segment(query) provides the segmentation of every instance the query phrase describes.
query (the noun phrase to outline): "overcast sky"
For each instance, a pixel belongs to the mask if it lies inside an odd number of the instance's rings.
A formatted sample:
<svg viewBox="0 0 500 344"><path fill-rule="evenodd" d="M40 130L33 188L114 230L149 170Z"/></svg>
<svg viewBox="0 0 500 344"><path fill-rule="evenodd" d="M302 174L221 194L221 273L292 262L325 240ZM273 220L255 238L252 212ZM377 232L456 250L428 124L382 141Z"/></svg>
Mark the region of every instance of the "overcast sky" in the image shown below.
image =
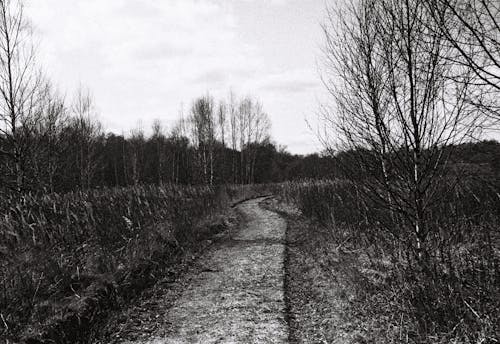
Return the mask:
<svg viewBox="0 0 500 344"><path fill-rule="evenodd" d="M126 134L141 121L144 128L150 127L153 119L158 118L168 127L175 121L183 104L186 112L193 98L210 92L216 98L226 97L231 88L240 96L250 94L260 98L271 118L273 138L294 153L308 153L319 149L314 137L307 128L305 119L314 120L319 100L325 95L317 69L317 60L321 58L322 37L320 24L324 14L324 0L32 0L27 0L27 14L32 22L37 36L39 60L48 75L62 93L70 100L80 83L91 90L99 111L99 118L107 130Z"/></svg>

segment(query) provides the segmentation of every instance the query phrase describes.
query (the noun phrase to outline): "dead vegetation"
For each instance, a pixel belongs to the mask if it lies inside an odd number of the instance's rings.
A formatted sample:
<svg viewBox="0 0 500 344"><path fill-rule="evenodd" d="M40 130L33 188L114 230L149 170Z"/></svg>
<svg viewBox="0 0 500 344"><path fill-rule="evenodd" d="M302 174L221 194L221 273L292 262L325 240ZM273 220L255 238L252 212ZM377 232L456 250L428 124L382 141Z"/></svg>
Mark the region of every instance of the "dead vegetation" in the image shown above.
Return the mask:
<svg viewBox="0 0 500 344"><path fill-rule="evenodd" d="M240 187L193 187L168 186L164 187L143 187L108 189L40 196L25 195L4 200L2 204L3 217L0 222L1 337L15 341L22 338L33 343L51 339L59 343L75 343L76 337L83 342L95 324L107 316L109 310L117 309L151 285L182 259L200 249L213 234L223 230L225 225L223 213L234 201L251 196L250 188Z"/></svg>
<svg viewBox="0 0 500 344"><path fill-rule="evenodd" d="M253 343L285 343L288 333L285 318L285 304L283 296L283 270L285 221L276 214L260 208L259 199L247 202L238 206L236 211L241 217L240 223L222 235L174 282L169 279L162 280L143 296L139 302L124 313L120 314L106 330L106 335L94 343L216 343L220 342Z"/></svg>
<svg viewBox="0 0 500 344"><path fill-rule="evenodd" d="M499 340L499 287L500 265L497 208L490 208L496 203L489 203L487 192L479 193L481 199L467 198L465 192L453 202L453 211L460 209L460 215L451 216L443 209L438 213L440 229L430 242L429 271L423 272L413 259L407 237L411 231L398 222L399 238L382 225L383 213L377 213L377 208L366 204L364 199L356 197L355 188L349 182L315 182L278 184L275 191L281 195L281 200L295 207L296 213L284 212L288 219L288 290L290 302L292 331L297 342L325 342L428 343L493 343Z"/></svg>

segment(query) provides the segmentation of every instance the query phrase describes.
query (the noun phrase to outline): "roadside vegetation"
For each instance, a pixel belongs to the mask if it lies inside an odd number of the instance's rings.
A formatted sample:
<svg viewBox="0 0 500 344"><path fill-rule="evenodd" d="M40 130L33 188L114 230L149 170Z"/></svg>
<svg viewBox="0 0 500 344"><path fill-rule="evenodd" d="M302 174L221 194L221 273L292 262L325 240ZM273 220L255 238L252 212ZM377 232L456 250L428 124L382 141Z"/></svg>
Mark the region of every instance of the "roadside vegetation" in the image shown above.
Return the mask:
<svg viewBox="0 0 500 344"><path fill-rule="evenodd" d="M500 281L500 235L498 229L500 214L500 197L496 191L469 181L458 186L453 194L447 195L446 201L433 211L431 225L433 230L427 241L427 262L424 270L414 255L412 228L365 197L357 185L345 180L325 181L292 182L276 185L274 189L286 206L282 209L276 205L289 220L289 281L292 315L298 317L297 342L317 342L321 339L330 342L356 342L361 339L365 342L390 343L394 342L415 343L493 343L499 339Z"/></svg>
<svg viewBox="0 0 500 344"><path fill-rule="evenodd" d="M232 203L255 195L255 191L243 186L227 187L187 187L170 185L162 187L146 186L84 191L60 194L13 196L2 201L0 225L0 316L2 324L1 337L17 341L21 339L54 340L59 343L74 343L77 337L83 342L93 327L104 319L110 310L118 309L166 274L171 273L182 260L190 258L209 244L207 240L228 227L228 209Z"/></svg>
<svg viewBox="0 0 500 344"><path fill-rule="evenodd" d="M377 333L366 333L365 341L424 343L486 343L499 341L499 278L499 231L500 187L496 153L481 164L470 163L479 160L479 153L470 160L464 153L486 133L496 132L499 122L500 10L498 1L454 0L405 0L352 0L329 5L323 27L325 41L322 76L331 100L321 108L320 121L323 125L318 134L326 151L340 172L334 179L282 184L275 189L286 202L293 204L320 229L311 233L329 233L315 251L308 234L304 234L305 247L318 254L318 264L334 270L334 279L342 274L347 265L356 268L345 273L357 276L349 286L357 291L348 303L360 318L379 317L380 323L369 327ZM483 142L475 147L489 146Z"/></svg>

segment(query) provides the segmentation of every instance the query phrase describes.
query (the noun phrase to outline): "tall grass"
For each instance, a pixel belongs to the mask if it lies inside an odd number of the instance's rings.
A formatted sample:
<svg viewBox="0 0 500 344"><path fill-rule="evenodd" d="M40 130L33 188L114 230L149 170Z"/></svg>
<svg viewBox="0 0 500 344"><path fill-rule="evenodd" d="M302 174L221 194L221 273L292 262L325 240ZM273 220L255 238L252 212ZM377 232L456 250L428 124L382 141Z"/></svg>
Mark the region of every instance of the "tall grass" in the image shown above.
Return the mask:
<svg viewBox="0 0 500 344"><path fill-rule="evenodd" d="M117 302L116 298L128 299L154 280L159 267L168 268L168 263L209 235L212 229L201 223L223 211L231 202L253 195L253 190L249 187L234 186L230 187L188 187L170 185L162 187L144 186L84 191L62 194L13 196L0 201L0 335L17 339L27 324L42 324L53 318L62 318L69 313L78 316L79 308L88 308L90 304L97 302L95 294L105 292L111 303Z"/></svg>
<svg viewBox="0 0 500 344"><path fill-rule="evenodd" d="M390 262L383 286L372 288L385 297L384 306L407 320L406 331L410 342L445 342L459 339L470 343L498 339L500 335L500 239L500 198L496 189L469 180L456 187L454 192L445 196L429 217L431 231L428 238L429 268L423 275L411 252L413 243L411 228L401 219L363 195L361 187L345 180L315 181L291 182L274 185L274 192L282 197L284 201L293 204L306 216L315 220L318 225L329 229L329 240L335 241L335 246L362 253L375 270L381 268L381 262Z"/></svg>

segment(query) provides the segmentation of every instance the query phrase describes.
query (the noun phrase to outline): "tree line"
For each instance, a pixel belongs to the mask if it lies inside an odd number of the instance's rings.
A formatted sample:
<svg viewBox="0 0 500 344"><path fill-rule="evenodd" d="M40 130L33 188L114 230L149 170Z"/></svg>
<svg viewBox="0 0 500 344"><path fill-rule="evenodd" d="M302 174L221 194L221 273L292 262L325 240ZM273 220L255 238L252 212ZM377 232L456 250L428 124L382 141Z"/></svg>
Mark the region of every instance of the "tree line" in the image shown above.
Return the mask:
<svg viewBox="0 0 500 344"><path fill-rule="evenodd" d="M209 95L199 97L193 101L188 114L181 116L171 128L165 128L158 119L153 122L150 135L146 135L144 128L138 127L125 136L105 132L97 117L94 103L89 92L81 89L69 105L47 87L30 114L19 120L15 119L10 127L5 126L0 137L2 192L28 191L60 192L81 189L146 184L161 185L167 183L192 184L250 183L270 181L270 171L266 166L265 158L272 159L277 151L269 136L270 122L259 100L249 97L238 99L232 93L229 100L217 102Z"/></svg>
<svg viewBox="0 0 500 344"><path fill-rule="evenodd" d="M0 191L4 193L41 191L58 192L95 187L174 183L191 184L250 183L279 179L269 167L270 162L262 160L276 153L276 148L270 138L270 121L260 101L252 96L237 98L232 92L226 100L216 101L208 94L193 101L186 115L182 115L170 129L163 127L160 120L155 120L151 127L152 134L147 137L143 128L134 129L127 135L107 134L98 119L95 104L89 91L81 87L69 102L58 94L37 64L30 23L25 16L22 1L14 0L0 0Z"/></svg>

